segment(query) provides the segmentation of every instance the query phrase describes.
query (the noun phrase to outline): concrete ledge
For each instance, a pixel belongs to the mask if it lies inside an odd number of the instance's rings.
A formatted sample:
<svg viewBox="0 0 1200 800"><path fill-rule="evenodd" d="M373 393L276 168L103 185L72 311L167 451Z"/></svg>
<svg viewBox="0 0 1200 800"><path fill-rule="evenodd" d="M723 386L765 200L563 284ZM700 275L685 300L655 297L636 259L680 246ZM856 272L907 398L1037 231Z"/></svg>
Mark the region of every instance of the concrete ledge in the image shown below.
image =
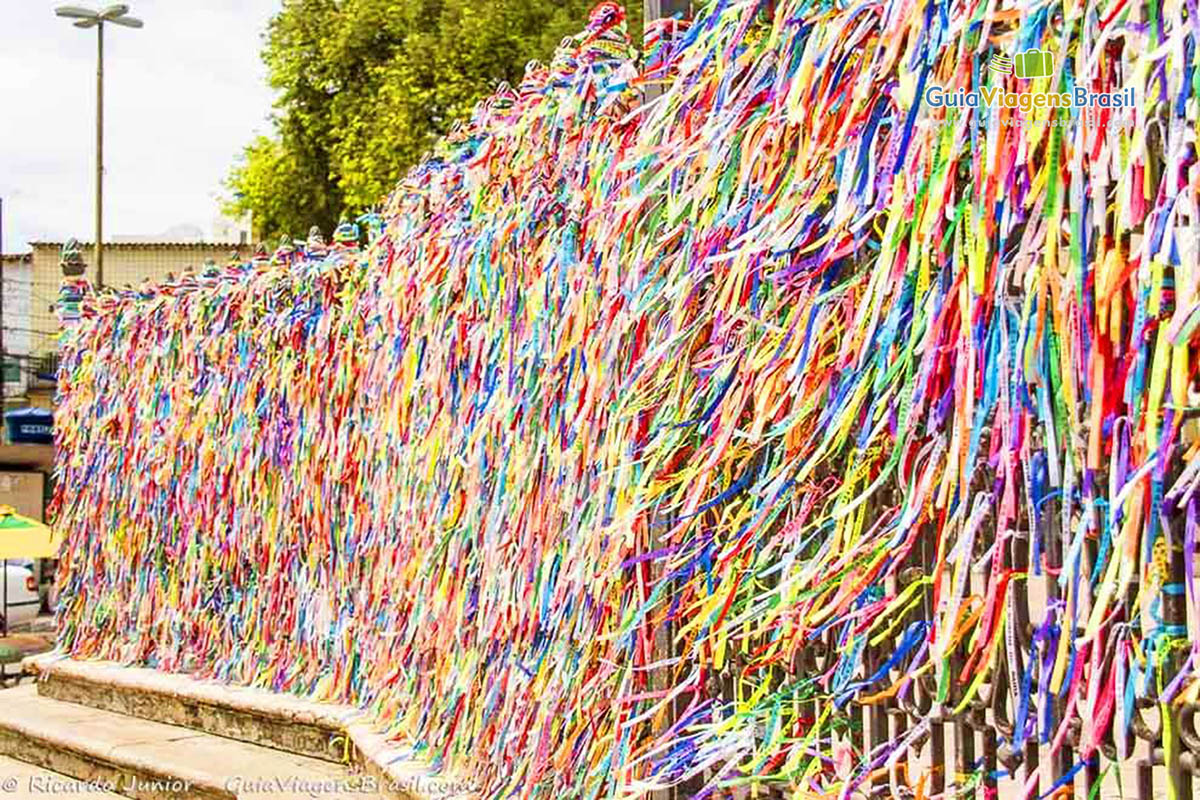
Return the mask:
<svg viewBox="0 0 1200 800"><path fill-rule="evenodd" d="M34 687L5 690L3 697L5 708L0 724L0 754L87 782L115 784L122 787L121 795L142 800L176 800L182 795L174 781L186 782L186 796L206 800L237 800L237 795L201 772L178 770L164 771L145 758L113 758L114 743L108 736L96 736L97 731L86 725L84 719L55 719L43 713L44 708L29 700Z"/></svg>
<svg viewBox="0 0 1200 800"><path fill-rule="evenodd" d="M25 671L37 674L39 694L55 699L188 728L337 763L345 763L344 724L357 713L354 709L309 702L297 697L250 689L202 682L183 676L101 662L81 662L47 654L24 660Z"/></svg>
<svg viewBox="0 0 1200 800"><path fill-rule="evenodd" d="M353 767L376 780L387 795L403 800L463 800L476 797L469 781L437 773L404 745L379 734L356 707L316 702L261 689L226 685L146 668L120 666L110 662L83 662L50 653L25 659L24 668L36 675L39 695L71 703L171 725L186 727L223 737Z"/></svg>

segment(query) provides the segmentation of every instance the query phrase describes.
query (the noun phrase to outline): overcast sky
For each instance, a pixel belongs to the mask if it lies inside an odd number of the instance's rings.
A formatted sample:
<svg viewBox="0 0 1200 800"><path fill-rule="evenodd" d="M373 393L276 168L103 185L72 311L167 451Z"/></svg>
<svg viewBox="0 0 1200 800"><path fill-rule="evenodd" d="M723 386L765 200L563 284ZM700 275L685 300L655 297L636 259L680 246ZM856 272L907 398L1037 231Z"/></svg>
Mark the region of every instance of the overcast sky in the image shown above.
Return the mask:
<svg viewBox="0 0 1200 800"><path fill-rule="evenodd" d="M154 234L180 224L195 225L210 234L225 175L238 152L257 133L268 133L271 97L259 55L262 32L282 0L130 0L131 13L145 21L143 30L108 25L105 30L105 236ZM96 32L77 29L52 11L67 0L0 0L0 196L3 200L3 251L22 252L29 241L73 236L91 241L93 230Z"/></svg>

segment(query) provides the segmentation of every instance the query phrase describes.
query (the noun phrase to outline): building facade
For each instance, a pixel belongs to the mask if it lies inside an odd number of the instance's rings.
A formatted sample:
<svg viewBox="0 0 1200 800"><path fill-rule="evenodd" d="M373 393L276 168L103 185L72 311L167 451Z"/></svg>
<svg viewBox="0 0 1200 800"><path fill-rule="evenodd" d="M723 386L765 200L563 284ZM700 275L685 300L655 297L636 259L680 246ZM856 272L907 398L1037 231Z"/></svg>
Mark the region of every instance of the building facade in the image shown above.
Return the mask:
<svg viewBox="0 0 1200 800"><path fill-rule="evenodd" d="M252 246L245 243L206 242L139 242L106 243L104 247L104 279L107 286L135 288L146 281L161 282L189 270L198 272L209 262L221 265L229 262L236 252L238 259L250 259ZM32 242L28 271L30 302L29 320L31 353L35 358L53 353L57 348L58 323L55 306L63 277L59 262L63 243L55 241L43 242ZM85 276L94 283L96 278L92 243L80 243L87 266ZM5 311L7 328L7 299Z"/></svg>
<svg viewBox="0 0 1200 800"><path fill-rule="evenodd" d="M3 294L2 317L2 352L4 356L0 369L3 376L3 398L24 395L36 372L36 364L33 358L33 328L31 323L32 295L32 253L0 255L0 285Z"/></svg>

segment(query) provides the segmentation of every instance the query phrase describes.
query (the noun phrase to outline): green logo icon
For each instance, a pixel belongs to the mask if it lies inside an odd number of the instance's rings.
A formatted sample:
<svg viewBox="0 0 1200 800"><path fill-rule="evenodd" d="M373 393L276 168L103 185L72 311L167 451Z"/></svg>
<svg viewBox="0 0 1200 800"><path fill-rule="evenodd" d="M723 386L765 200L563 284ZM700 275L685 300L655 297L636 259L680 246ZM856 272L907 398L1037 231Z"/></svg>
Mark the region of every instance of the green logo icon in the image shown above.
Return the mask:
<svg viewBox="0 0 1200 800"><path fill-rule="evenodd" d="M1048 51L1030 49L1022 53L1017 54L1014 59L1016 77L1023 79L1028 79L1051 76L1053 72L1053 55Z"/></svg>
<svg viewBox="0 0 1200 800"><path fill-rule="evenodd" d="M990 71L1002 75L1011 75L1013 72L1013 60L1009 56L1002 54L997 54L992 56L989 66Z"/></svg>

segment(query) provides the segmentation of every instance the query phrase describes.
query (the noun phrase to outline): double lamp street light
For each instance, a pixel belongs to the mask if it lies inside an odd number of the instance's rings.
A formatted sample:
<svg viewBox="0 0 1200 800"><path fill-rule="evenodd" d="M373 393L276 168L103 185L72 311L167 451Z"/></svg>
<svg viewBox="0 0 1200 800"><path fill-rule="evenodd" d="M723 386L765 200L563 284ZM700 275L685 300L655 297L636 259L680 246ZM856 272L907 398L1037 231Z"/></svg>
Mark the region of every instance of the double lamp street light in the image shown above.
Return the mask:
<svg viewBox="0 0 1200 800"><path fill-rule="evenodd" d="M114 4L98 11L79 6L69 5L59 6L54 10L57 16L75 20L74 26L82 29L95 28L97 32L96 115L96 141L95 222L94 257L96 268L96 287L103 286L102 212L103 188L103 34L105 22L129 28L141 28L144 22L128 15L129 6L125 4Z"/></svg>

